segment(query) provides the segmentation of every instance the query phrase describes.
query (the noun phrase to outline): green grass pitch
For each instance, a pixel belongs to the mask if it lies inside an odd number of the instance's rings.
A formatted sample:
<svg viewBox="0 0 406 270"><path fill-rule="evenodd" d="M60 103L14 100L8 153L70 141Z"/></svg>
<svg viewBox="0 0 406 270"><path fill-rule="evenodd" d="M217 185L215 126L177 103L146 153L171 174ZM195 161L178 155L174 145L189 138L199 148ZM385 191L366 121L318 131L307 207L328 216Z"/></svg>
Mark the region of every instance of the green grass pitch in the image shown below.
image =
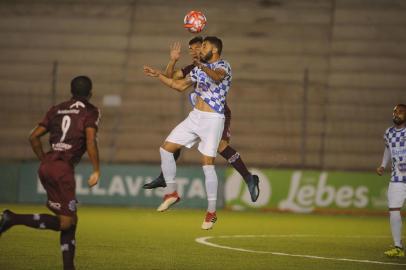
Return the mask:
<svg viewBox="0 0 406 270"><path fill-rule="evenodd" d="M100 207L81 206L79 210L79 224L77 234L76 264L77 270L86 269L158 269L186 269L190 270L209 269L324 269L332 270L339 269L347 270L358 269L406 269L406 258L395 259L385 258L382 252L391 245L389 225L387 217L366 217L319 215L307 215L254 212L241 212L219 211L217 223L212 231L202 231L200 226L204 216L204 210L187 210L175 208L161 214L152 209ZM59 234L51 231L40 231L18 226L3 234L0 240L0 270L32 269L49 270L62 269L59 241ZM44 213L48 212L43 205L8 205L0 204L0 209L9 208L16 212L25 213ZM209 245L200 244L195 240L202 237L211 237L206 239Z"/></svg>

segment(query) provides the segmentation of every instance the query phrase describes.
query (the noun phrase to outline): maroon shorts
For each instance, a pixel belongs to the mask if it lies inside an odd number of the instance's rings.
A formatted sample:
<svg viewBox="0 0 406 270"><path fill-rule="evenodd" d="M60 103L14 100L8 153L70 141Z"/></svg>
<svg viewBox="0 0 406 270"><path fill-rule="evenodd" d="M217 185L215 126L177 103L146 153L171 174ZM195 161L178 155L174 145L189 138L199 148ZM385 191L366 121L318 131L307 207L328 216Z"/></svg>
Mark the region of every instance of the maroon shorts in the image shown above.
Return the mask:
<svg viewBox="0 0 406 270"><path fill-rule="evenodd" d="M42 184L47 193L47 207L53 212L58 215L72 216L76 215L76 204L77 202L75 192L76 185L74 175L74 168L70 163L60 160L51 160L47 161L43 161L40 165L38 172L39 177Z"/></svg>
<svg viewBox="0 0 406 270"><path fill-rule="evenodd" d="M224 127L222 135L221 140L224 140L228 142L229 144L231 137L230 125L231 123L231 117L226 117L225 120Z"/></svg>

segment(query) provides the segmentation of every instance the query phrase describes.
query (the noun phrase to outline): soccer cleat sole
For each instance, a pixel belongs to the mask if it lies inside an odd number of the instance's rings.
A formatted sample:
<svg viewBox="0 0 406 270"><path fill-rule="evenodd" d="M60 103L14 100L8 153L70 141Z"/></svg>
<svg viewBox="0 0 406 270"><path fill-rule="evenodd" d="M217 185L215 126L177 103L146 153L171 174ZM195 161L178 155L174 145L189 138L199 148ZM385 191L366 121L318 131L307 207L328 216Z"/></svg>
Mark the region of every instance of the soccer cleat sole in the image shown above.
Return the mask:
<svg viewBox="0 0 406 270"><path fill-rule="evenodd" d="M214 224L213 222L203 222L203 225L202 223L201 229L206 230L211 230L213 228Z"/></svg>
<svg viewBox="0 0 406 270"><path fill-rule="evenodd" d="M180 198L178 197L171 197L167 199L157 208L158 213L159 212L163 212L165 211L175 204L180 201Z"/></svg>

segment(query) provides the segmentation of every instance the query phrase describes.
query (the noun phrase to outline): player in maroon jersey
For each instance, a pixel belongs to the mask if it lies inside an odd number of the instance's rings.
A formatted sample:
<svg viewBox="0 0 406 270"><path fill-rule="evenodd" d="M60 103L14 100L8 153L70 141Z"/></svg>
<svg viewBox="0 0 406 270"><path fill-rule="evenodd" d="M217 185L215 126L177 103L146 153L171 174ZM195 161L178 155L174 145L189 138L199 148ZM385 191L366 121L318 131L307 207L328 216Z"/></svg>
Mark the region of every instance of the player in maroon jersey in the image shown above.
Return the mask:
<svg viewBox="0 0 406 270"><path fill-rule="evenodd" d="M218 153L224 158L240 173L247 185L251 196L251 200L255 202L259 195L259 177L250 173L241 158L239 153L229 145L231 134L230 130L231 118L231 111L226 102L224 110L225 122L222 137L218 149ZM178 41L171 46L170 55L170 61L169 61L164 74L169 78L180 79L184 78L191 72L194 67L200 63L200 49L203 42L203 37L197 36L189 41L189 53L193 60L193 64L188 65L179 70L175 70L175 65L180 57L180 44ZM167 187L162 172L156 179L149 183L147 183L142 187L145 189L151 189L159 187ZM180 153L180 149L174 153L175 162L179 157ZM193 91L190 95L192 104L193 102Z"/></svg>
<svg viewBox="0 0 406 270"><path fill-rule="evenodd" d="M47 207L56 215L42 214L18 214L8 210L3 211L0 223L0 235L15 225L23 225L33 228L60 231L60 240L64 269L69 270L75 269L74 264L76 223L77 224L74 168L86 150L93 167L93 172L88 180L89 187L96 185L100 177L98 148L96 138L100 116L99 110L88 101L91 96L92 82L87 76L78 76L71 81L71 87L72 99L52 107L43 119L31 133L29 138L33 151L41 162L39 167L38 174L41 182L47 193ZM50 152L44 153L40 138L46 134L50 134L49 141L51 148Z"/></svg>

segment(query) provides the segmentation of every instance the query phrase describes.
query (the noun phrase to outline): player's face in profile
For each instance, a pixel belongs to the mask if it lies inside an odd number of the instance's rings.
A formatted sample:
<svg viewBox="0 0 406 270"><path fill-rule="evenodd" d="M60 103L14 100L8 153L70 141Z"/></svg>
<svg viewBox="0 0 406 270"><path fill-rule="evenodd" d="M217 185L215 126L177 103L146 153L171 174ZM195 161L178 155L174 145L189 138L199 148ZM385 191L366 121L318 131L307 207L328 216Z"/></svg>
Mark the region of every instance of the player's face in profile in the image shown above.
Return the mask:
<svg viewBox="0 0 406 270"><path fill-rule="evenodd" d="M196 42L198 43L195 43L189 46L189 54L192 58L193 60L201 58L200 57L200 52L202 45L200 42Z"/></svg>
<svg viewBox="0 0 406 270"><path fill-rule="evenodd" d="M206 41L204 41L202 45L200 56L202 61L207 62L208 62L212 59L213 55L212 51L213 49L213 45L210 43Z"/></svg>
<svg viewBox="0 0 406 270"><path fill-rule="evenodd" d="M406 108L405 108L402 106L395 106L394 110L393 111L393 123L396 125L401 125L406 122Z"/></svg>

